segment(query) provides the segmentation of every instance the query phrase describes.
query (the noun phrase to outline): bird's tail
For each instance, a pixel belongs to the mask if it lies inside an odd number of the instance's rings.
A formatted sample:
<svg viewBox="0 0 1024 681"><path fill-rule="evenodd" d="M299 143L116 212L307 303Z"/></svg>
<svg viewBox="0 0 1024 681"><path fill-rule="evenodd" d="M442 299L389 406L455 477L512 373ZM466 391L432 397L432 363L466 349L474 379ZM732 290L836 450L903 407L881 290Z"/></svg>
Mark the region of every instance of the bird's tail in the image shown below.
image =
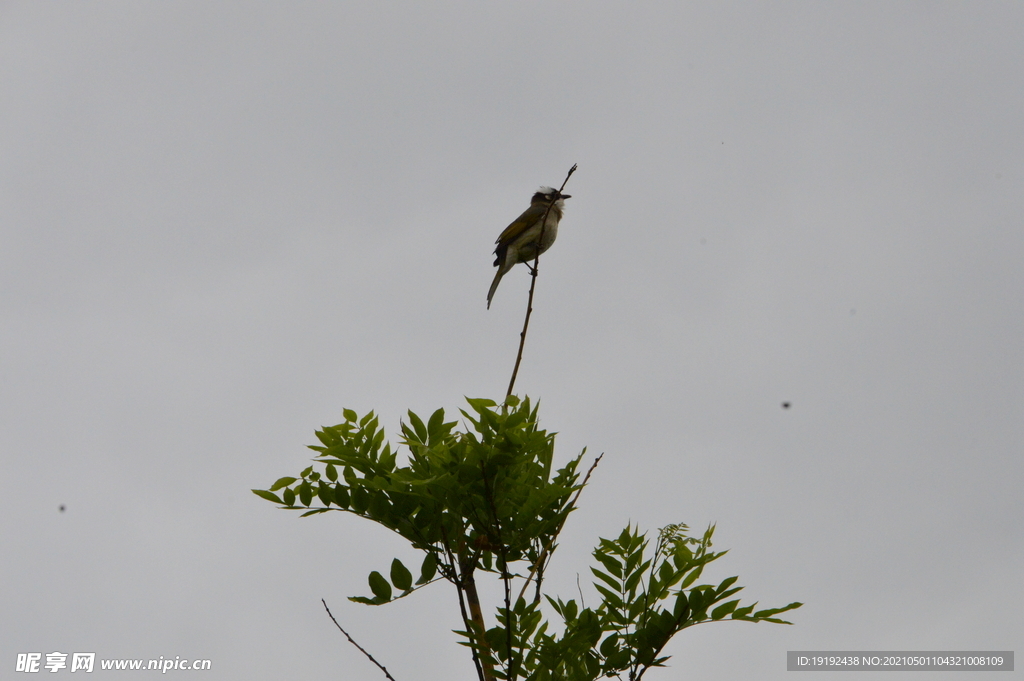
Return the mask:
<svg viewBox="0 0 1024 681"><path fill-rule="evenodd" d="M499 267L491 284L487 297L487 308L489 309L494 294L505 272L502 267Z"/></svg>

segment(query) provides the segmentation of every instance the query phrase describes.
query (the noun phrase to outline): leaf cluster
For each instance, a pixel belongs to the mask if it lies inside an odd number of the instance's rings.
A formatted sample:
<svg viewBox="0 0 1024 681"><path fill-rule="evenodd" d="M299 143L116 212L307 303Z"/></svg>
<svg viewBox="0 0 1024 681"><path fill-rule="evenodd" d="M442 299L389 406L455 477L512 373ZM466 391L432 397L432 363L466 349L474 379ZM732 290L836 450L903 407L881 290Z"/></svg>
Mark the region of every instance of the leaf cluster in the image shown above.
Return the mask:
<svg viewBox="0 0 1024 681"><path fill-rule="evenodd" d="M680 524L662 528L653 554L648 555L649 541L634 528L626 527L616 539L601 539L592 554L599 566L590 568L597 580L592 584L602 597L600 605L593 609L578 606L574 600L564 601L548 597L548 602L565 623L561 636L548 635L538 626L525 665L529 673L525 678L538 681L557 679L589 681L604 676L639 680L649 668L663 666L669 657L662 654L665 646L674 635L691 626L725 619L790 624L774 615L800 607L801 603L755 611L756 603L741 608L739 599L727 600L743 588L733 586L738 577L729 577L716 586L708 584L694 585L706 565L727 552L711 552L713 525L699 539L688 536L686 525Z"/></svg>
<svg viewBox="0 0 1024 681"><path fill-rule="evenodd" d="M315 461L323 465L322 473L309 466L297 476L280 478L268 489L252 492L287 509L302 510L303 517L331 511L344 511L371 520L402 536L425 556L415 584L410 570L396 558L387 577L375 571L368 578L373 597L352 597L358 603L381 604L405 595L434 579L436 574L458 585L476 570L499 573L510 572L512 563L523 562L528 572L541 574L551 552L544 547L551 545L573 507L569 499L578 489L578 466L583 453L552 474L554 435L538 428L536 407L511 395L501 407L487 399L468 399L471 411L460 411L469 427L466 432L455 431L456 421L447 421L441 408L425 421L410 410L407 423L403 423L401 444L409 451L402 465L372 412L360 417L352 410L344 410L345 422L316 432L321 444L309 447L318 453Z"/></svg>
<svg viewBox="0 0 1024 681"><path fill-rule="evenodd" d="M306 516L340 510L373 521L400 535L424 555L417 576L396 557L386 572L374 571L367 577L371 595L350 597L354 601L375 606L403 597L440 578L456 587L465 628L457 632L473 653L479 678L589 681L608 676L638 681L648 669L666 664L665 646L676 633L697 624L725 620L788 623L774 616L802 605L756 610L757 603L741 607L734 576L716 585L696 584L705 566L726 553L712 551L713 525L700 537L691 537L685 524L663 527L651 553L647 537L628 525L615 539L601 539L594 551L594 586L602 598L595 608L544 596L562 623L554 630L542 611L541 585L560 533L582 489L578 467L585 450L558 470L553 470L554 435L538 427L537 407L510 395L502 405L486 399L468 399L469 410L461 410L466 429L458 430L439 408L425 421L411 411L401 426L402 457L387 441L375 415L344 410L344 423L317 430L316 461L295 477L280 478L268 490L252 490L260 497ZM497 608L493 627L485 626L474 579L480 572L497 574L504 588L504 603ZM523 597L532 582L533 597Z"/></svg>

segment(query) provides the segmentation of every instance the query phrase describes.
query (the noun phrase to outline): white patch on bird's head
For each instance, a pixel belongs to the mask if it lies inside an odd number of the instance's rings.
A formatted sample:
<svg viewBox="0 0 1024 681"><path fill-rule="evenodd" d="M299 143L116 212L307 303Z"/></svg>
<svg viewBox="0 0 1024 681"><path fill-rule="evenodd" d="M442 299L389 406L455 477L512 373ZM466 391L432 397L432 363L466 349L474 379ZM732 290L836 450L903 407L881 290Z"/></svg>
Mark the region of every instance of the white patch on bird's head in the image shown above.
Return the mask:
<svg viewBox="0 0 1024 681"><path fill-rule="evenodd" d="M551 202L555 199L554 203L560 210L564 208L564 198L570 198L569 195L560 194L559 191L551 187L543 186L532 196L531 205L543 204Z"/></svg>

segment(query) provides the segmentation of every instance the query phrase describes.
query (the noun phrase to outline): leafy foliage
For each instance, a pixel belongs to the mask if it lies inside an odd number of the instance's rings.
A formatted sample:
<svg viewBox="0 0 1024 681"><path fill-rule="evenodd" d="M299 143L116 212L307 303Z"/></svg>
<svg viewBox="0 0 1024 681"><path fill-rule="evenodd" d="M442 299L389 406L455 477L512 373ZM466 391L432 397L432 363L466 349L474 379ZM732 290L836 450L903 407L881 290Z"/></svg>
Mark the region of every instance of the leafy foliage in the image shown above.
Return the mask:
<svg viewBox="0 0 1024 681"><path fill-rule="evenodd" d="M691 625L726 619L786 623L774 617L801 604L757 611L728 598L739 591L733 576L716 585L693 586L705 566L725 554L710 551L713 526L699 539L688 536L685 524L663 528L651 555L646 537L629 526L614 540L602 539L595 550L594 585L603 600L594 610L547 596L547 602L562 621L559 634L551 631L542 611L541 585L560 532L582 489L578 466L586 450L553 473L554 435L538 428L537 408L510 395L502 405L486 399L467 399L471 411L460 411L468 427L464 433L438 409L425 421L411 411L400 429L407 454L400 463L372 411L360 418L353 410L344 409L344 423L317 430L317 469L308 466L296 477L281 477L268 490L252 490L257 496L307 516L339 510L371 520L399 534L424 555L414 583L413 572L396 557L386 574L375 570L367 577L371 595L350 597L356 602L377 606L405 596L440 578L456 586L466 628L458 632L472 651L480 679L588 680L625 674L632 681L669 659L661 653L672 636ZM485 628L475 584L477 572L497 574L504 586L504 602L495 615L496 626ZM525 597L531 582L534 588L531 599Z"/></svg>
<svg viewBox="0 0 1024 681"><path fill-rule="evenodd" d="M548 597L549 603L564 622L564 631L559 638L540 631L534 635L526 663L527 679L539 681L550 679L592 680L604 676L625 676L632 681L640 679L649 668L663 665L669 658L660 654L670 639L685 628L726 618L754 622L765 621L790 624L773 616L800 607L802 603L792 603L784 607L754 611L756 604L739 608L739 599L730 600L710 610L714 606L740 591L743 587L732 587L738 577L725 578L718 586L706 584L691 586L700 576L705 566L726 553L710 551L714 527L709 527L701 539L689 538L686 525L678 524L662 528L653 554L647 555L649 541L634 528L626 527L615 540L601 539L593 554L599 566L590 568L597 581L593 585L603 598L596 609L580 608L573 599L567 602Z"/></svg>
<svg viewBox="0 0 1024 681"><path fill-rule="evenodd" d="M308 467L296 477L282 477L268 489L252 492L287 509L302 510L303 516L342 510L376 522L404 537L413 547L426 553L419 580L412 586L410 571L397 559L392 563L390 585L402 596L434 579L437 569L448 581L457 581L460 571L502 572L513 562L525 561L531 570L540 571L549 554L544 550L571 513L570 497L579 489L577 469L582 453L552 475L553 435L537 427L537 412L528 401L510 397L501 409L492 400L468 399L472 412L460 412L472 427L471 432L455 432L456 422L445 422L444 410L436 410L426 422L410 410L407 423L402 423L402 444L408 448L407 463L400 465L373 412L360 417L352 410L344 410L345 422L316 432L320 445L311 446L324 468L322 473ZM377 605L390 600L379 573L370 580L374 597L352 599Z"/></svg>

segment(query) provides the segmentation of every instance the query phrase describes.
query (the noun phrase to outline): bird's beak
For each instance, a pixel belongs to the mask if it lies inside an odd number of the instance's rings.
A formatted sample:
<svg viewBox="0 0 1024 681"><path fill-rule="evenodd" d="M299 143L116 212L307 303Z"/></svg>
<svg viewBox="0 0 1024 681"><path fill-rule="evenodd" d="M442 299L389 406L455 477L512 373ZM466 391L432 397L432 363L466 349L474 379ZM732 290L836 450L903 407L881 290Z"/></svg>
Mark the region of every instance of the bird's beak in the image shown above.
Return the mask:
<svg viewBox="0 0 1024 681"><path fill-rule="evenodd" d="M561 194L559 194L559 198L562 199L572 198L571 197L571 195Z"/></svg>

